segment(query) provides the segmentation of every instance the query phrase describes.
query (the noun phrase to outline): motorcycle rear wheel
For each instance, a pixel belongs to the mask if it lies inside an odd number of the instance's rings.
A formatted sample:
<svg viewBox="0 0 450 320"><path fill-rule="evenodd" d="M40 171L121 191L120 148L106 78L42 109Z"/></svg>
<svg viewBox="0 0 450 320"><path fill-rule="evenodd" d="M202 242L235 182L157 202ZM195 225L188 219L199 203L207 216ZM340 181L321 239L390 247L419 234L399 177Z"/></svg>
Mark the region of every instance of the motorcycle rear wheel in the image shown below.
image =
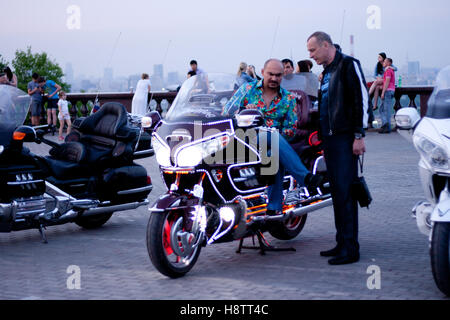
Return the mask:
<svg viewBox="0 0 450 320"><path fill-rule="evenodd" d="M182 219L180 215L172 211L173 212L155 213L151 213L147 229L147 235L146 240L148 253L151 261L157 270L163 274L171 278L180 278L189 272L195 264L199 256L201 249L201 244L197 246L191 254L187 257L180 257L171 246L176 245L180 247L179 243L175 244L171 243L171 234L179 219ZM181 229L178 231L185 231Z"/></svg>
<svg viewBox="0 0 450 320"><path fill-rule="evenodd" d="M437 286L442 292L448 296L450 296L450 223L446 222L435 222L433 227L431 245L430 253L432 270L433 275L435 282Z"/></svg>
<svg viewBox="0 0 450 320"><path fill-rule="evenodd" d="M87 229L96 229L100 227L106 223L111 217L113 213L105 213L97 215L85 217L81 217L76 220L75 223L81 227Z"/></svg>
<svg viewBox="0 0 450 320"><path fill-rule="evenodd" d="M291 218L284 222L274 222L269 228L269 233L274 237L280 240L290 240L296 238L300 233L303 229L307 219L307 214L299 217L295 217Z"/></svg>

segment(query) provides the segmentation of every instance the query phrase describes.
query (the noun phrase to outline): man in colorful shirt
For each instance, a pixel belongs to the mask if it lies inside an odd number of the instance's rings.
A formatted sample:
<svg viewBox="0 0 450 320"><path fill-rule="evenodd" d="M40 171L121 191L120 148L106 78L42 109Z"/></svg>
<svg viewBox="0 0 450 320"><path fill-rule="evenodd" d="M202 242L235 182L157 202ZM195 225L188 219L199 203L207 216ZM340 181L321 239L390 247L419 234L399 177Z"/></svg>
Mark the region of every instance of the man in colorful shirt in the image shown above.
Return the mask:
<svg viewBox="0 0 450 320"><path fill-rule="evenodd" d="M307 170L296 153L292 148L289 143L294 138L297 120L296 111L297 106L295 97L280 86L283 75L284 67L281 61L276 59L270 59L265 64L262 70L263 80L242 85L225 106L223 113L229 115L237 113L243 109L257 109L263 113L266 126L278 129L279 133L278 142L279 140L278 151L280 164L275 184L269 187L268 192L269 195L268 214L273 215L279 213L282 209L282 201L283 181L286 169L296 180L299 185L307 185L310 190L315 190L320 184L323 178L312 174ZM274 152L275 145L270 150ZM270 136L268 139L270 144Z"/></svg>

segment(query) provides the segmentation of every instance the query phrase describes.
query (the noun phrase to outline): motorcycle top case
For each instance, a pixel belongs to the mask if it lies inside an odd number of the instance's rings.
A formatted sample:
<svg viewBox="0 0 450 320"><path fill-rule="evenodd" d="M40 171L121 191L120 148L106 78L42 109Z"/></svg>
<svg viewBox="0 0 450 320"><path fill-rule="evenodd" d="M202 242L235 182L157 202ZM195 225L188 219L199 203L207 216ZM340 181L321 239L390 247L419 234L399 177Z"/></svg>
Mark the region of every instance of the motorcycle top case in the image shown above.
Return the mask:
<svg viewBox="0 0 450 320"><path fill-rule="evenodd" d="M103 175L102 188L105 197L109 200L122 200L125 198L128 200L140 200L147 197L148 192L140 192L123 195L119 195L118 192L144 187L148 185L147 180L147 172L145 168L137 164L115 168L107 169Z"/></svg>

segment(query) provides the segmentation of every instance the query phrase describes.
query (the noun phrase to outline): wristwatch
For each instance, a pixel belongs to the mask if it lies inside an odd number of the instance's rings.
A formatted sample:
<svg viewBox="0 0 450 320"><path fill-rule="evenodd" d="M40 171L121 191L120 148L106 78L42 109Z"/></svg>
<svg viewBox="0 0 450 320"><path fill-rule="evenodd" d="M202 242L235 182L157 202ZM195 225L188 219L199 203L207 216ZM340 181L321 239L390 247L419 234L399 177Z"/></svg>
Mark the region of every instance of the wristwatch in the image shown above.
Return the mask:
<svg viewBox="0 0 450 320"><path fill-rule="evenodd" d="M355 133L354 136L355 136L355 140L361 140L363 137L364 136L360 133Z"/></svg>

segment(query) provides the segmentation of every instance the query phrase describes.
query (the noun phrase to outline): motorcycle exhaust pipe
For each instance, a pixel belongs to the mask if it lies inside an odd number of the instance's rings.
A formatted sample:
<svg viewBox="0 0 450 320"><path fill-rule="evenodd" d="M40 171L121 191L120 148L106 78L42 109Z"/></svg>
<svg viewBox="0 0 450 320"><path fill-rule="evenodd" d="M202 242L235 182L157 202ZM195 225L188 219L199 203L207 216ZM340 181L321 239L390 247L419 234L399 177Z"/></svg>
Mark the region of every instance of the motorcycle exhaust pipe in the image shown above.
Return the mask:
<svg viewBox="0 0 450 320"><path fill-rule="evenodd" d="M278 221L283 222L293 217L300 217L309 213L332 205L332 198L328 198L320 202L295 209L287 213L274 216L269 216L265 215L252 217L250 224L259 222Z"/></svg>
<svg viewBox="0 0 450 320"><path fill-rule="evenodd" d="M83 212L81 216L85 217L87 216L91 216L100 214L111 213L117 211L122 211L135 209L141 206L149 205L149 201L147 199L141 202L136 202L124 204L110 206L106 207L102 207L92 208L87 210Z"/></svg>
<svg viewBox="0 0 450 320"><path fill-rule="evenodd" d="M309 213L332 205L332 198L330 198L320 202L295 209L294 210L290 212L290 217L299 217L305 215Z"/></svg>

